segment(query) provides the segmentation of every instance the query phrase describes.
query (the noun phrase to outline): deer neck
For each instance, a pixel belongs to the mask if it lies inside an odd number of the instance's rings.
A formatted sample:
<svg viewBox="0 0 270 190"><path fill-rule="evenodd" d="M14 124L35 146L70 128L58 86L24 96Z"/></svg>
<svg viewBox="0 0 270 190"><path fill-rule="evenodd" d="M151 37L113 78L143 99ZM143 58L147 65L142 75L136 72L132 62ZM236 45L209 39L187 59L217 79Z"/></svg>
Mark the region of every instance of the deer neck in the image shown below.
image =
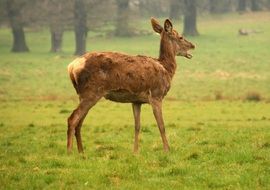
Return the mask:
<svg viewBox="0 0 270 190"><path fill-rule="evenodd" d="M167 71L171 78L172 78L174 74L176 69L176 65L175 52L173 48L173 44L168 40L170 39L162 38L160 44L159 60L160 62L164 67Z"/></svg>

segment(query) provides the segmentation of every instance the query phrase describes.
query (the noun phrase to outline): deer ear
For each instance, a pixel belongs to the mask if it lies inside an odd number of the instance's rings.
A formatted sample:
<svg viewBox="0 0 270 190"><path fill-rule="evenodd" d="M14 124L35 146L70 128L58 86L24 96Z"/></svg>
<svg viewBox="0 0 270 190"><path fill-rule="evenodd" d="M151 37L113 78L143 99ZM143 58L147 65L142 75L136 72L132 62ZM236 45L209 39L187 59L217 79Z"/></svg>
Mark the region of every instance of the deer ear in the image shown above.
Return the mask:
<svg viewBox="0 0 270 190"><path fill-rule="evenodd" d="M173 26L170 20L168 19L166 19L164 23L164 27L165 31L171 33L173 29Z"/></svg>
<svg viewBox="0 0 270 190"><path fill-rule="evenodd" d="M153 30L158 33L160 34L163 30L162 26L160 25L158 21L154 18L151 18L151 22Z"/></svg>

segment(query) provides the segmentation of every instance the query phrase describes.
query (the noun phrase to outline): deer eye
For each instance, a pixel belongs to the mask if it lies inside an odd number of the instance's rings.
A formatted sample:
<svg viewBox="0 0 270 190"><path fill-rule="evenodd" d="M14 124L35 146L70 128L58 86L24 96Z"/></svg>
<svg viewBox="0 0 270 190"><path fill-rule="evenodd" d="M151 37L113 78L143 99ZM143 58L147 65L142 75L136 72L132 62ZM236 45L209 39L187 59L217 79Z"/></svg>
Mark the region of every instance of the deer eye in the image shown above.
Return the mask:
<svg viewBox="0 0 270 190"><path fill-rule="evenodd" d="M182 40L184 38L181 36L178 38Z"/></svg>

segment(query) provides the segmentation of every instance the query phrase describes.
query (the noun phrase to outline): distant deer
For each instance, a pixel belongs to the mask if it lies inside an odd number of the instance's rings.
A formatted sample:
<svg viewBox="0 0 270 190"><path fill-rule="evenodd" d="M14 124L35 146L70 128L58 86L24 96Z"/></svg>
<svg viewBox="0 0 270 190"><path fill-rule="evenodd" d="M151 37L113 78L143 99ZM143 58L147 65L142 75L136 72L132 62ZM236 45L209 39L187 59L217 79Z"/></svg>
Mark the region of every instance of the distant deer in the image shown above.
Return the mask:
<svg viewBox="0 0 270 190"><path fill-rule="evenodd" d="M259 30L247 29L244 29L242 28L238 30L238 34L244 36L246 36L252 34L262 33L264 31Z"/></svg>
<svg viewBox="0 0 270 190"><path fill-rule="evenodd" d="M169 19L165 19L164 28L160 25L156 19L152 18L151 21L152 27L155 32L159 33L161 37L159 58L157 59L146 56L139 55L135 56L112 52L98 52L88 53L76 59L68 65L68 72L74 87L79 97L80 102L78 106L73 112L68 119L67 142L67 150L71 153L72 145L72 140L74 133L76 138L78 151L83 152L81 133L81 127L84 119L91 108L103 97L112 101L123 103L132 103L135 125L134 153L138 152L138 140L140 128L140 117L141 105L148 102L152 107L155 118L162 138L164 151L169 151L169 147L165 132L164 124L162 114L162 101L169 90L171 81L175 73L176 67L176 63L175 56L183 56L190 59L192 55L188 53L188 50L196 48L193 44L185 39L173 29L173 25Z"/></svg>

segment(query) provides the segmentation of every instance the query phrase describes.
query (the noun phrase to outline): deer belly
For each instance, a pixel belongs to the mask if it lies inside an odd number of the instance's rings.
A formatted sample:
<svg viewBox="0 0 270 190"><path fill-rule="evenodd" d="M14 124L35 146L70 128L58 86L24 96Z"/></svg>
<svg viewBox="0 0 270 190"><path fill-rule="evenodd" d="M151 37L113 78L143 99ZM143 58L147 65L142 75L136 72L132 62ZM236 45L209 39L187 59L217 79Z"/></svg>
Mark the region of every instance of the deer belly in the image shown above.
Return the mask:
<svg viewBox="0 0 270 190"><path fill-rule="evenodd" d="M144 93L134 94L126 90L114 90L116 91L111 91L107 94L104 97L109 100L122 103L147 103L148 101L148 96Z"/></svg>

